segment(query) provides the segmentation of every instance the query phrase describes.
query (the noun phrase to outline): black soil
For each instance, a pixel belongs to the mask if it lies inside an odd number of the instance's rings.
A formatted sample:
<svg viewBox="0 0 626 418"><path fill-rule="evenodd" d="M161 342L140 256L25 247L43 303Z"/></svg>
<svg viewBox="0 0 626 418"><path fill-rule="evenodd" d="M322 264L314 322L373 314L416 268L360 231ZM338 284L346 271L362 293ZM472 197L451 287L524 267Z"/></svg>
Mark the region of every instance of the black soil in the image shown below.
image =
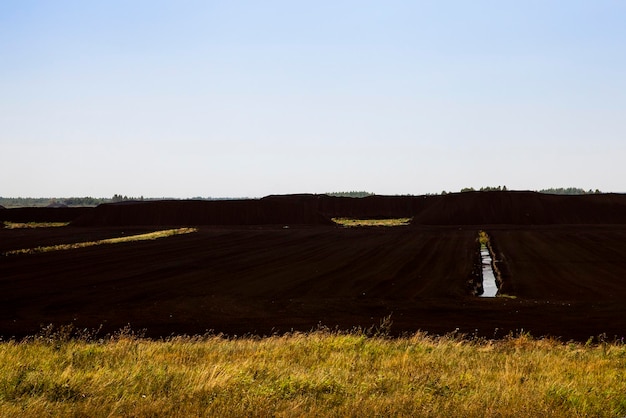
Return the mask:
<svg viewBox="0 0 626 418"><path fill-rule="evenodd" d="M168 201L105 205L69 215L68 208L46 208L56 212L34 211L10 216L21 221L73 220L73 226L27 230L5 229L0 230L0 251L123 236L178 225L199 225L197 233L156 240L27 255L0 256L0 334L6 338L26 336L48 323L113 331L128 324L154 337L212 331L238 335L310 330L320 324L338 328L369 327L390 314L394 334L424 330L436 334L457 331L492 337L521 331L581 340L603 333L620 338L626 333L626 201L623 195L555 196L521 192L493 192L421 197L332 198L321 195L273 196L259 200L200 202L194 201ZM476 270L477 235L480 228L489 232L503 276L503 291L516 298L477 298L470 294ZM344 229L333 225L331 217L414 217L411 227Z"/></svg>

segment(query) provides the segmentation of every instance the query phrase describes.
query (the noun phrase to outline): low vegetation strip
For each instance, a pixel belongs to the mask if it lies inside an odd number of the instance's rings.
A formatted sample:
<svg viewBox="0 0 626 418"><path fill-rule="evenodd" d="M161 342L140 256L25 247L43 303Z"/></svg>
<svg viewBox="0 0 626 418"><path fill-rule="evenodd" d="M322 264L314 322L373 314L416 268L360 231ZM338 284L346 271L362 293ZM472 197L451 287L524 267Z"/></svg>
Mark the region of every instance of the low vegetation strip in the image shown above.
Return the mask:
<svg viewBox="0 0 626 418"><path fill-rule="evenodd" d="M54 251L66 250L82 248L101 245L115 244L140 241L153 240L172 236L197 232L197 228L178 228L174 229L163 230L147 233L122 237L105 239L94 241L55 245L49 246L41 246L32 248L13 250L3 253L6 256L24 254L33 254Z"/></svg>
<svg viewBox="0 0 626 418"><path fill-rule="evenodd" d="M380 226L384 226L388 227L395 226L400 226L409 225L411 218L401 218L379 219L364 219L342 218L332 218L332 221L341 226L346 227L354 227L371 226L375 227Z"/></svg>
<svg viewBox="0 0 626 418"><path fill-rule="evenodd" d="M5 221L3 226L7 229L26 229L43 228L60 227L67 226L70 222L15 222Z"/></svg>
<svg viewBox="0 0 626 418"><path fill-rule="evenodd" d="M622 342L566 343L548 339L536 340L524 334L497 341L464 338L457 335L434 337L421 333L395 339L358 332L342 333L320 330L309 333L261 338L179 337L158 341L146 340L125 332L102 339L69 339L45 336L0 343L0 409L5 416L37 417L42 416L460 416L543 416L560 417L583 416L605 417L626 415L626 348Z"/></svg>

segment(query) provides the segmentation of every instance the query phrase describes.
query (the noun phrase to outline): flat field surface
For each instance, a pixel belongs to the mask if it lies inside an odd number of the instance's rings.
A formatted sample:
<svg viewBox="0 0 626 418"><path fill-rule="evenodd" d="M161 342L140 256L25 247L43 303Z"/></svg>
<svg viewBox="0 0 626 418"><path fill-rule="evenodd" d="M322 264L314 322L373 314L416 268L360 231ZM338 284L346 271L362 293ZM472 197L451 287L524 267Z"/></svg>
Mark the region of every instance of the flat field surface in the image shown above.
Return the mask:
<svg viewBox="0 0 626 418"><path fill-rule="evenodd" d="M620 302L626 302L626 227L621 225L595 226L555 226L512 228L493 228L489 234L500 253L510 272L512 280L512 293L522 298L561 301Z"/></svg>
<svg viewBox="0 0 626 418"><path fill-rule="evenodd" d="M626 334L626 227L579 226L486 228L506 259L511 273L511 285L518 298L478 298L468 295L467 285L476 261L478 227L366 227L362 228L314 227L201 227L194 233L155 240L40 253L0 256L0 334L5 337L31 335L47 324L72 324L79 328L103 328L102 332L111 332L128 325L153 337L214 331L232 335L253 334L266 335L294 330L309 331L320 324L332 328L368 327L391 315L391 333L422 331L439 334L457 331L491 337L524 330L536 336L549 335L582 340L605 332L609 338ZM34 247L88 241L142 233L166 228L130 227L67 227L23 230L0 230L0 252Z"/></svg>

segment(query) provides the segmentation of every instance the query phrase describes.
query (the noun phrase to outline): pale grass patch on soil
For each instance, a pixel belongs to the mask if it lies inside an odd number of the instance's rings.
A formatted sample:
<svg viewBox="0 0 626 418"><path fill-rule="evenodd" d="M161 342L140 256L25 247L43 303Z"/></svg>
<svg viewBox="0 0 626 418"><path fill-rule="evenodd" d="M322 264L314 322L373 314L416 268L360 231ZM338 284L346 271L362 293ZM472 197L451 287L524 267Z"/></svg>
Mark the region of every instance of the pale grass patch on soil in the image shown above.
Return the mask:
<svg viewBox="0 0 626 418"><path fill-rule="evenodd" d="M4 227L7 229L27 229L40 228L63 227L69 225L69 222L30 222L24 223L16 222L4 221Z"/></svg>
<svg viewBox="0 0 626 418"><path fill-rule="evenodd" d="M380 219L364 219L342 218L332 218L332 221L341 226L346 227L359 227L368 226L375 227L382 226L387 227L400 226L404 226L409 224L412 218L402 218Z"/></svg>
<svg viewBox="0 0 626 418"><path fill-rule="evenodd" d="M179 337L161 341L152 341L123 334L98 341L34 338L27 342L0 342L0 410L8 416L295 416L576 416L623 416L626 412L626 349L623 344L584 344L532 339L525 335L497 341L467 340L458 336L430 337L422 333L402 338L371 337L358 333L315 332L263 338Z"/></svg>
<svg viewBox="0 0 626 418"><path fill-rule="evenodd" d="M49 246L43 246L25 249L13 250L3 253L3 255L10 256L8 255L31 254L42 253L47 252L83 248L101 245L117 244L122 243L160 239L172 236L197 232L197 228L179 228L175 229L162 230L148 233L127 236L115 238L105 239L94 241L55 245Z"/></svg>

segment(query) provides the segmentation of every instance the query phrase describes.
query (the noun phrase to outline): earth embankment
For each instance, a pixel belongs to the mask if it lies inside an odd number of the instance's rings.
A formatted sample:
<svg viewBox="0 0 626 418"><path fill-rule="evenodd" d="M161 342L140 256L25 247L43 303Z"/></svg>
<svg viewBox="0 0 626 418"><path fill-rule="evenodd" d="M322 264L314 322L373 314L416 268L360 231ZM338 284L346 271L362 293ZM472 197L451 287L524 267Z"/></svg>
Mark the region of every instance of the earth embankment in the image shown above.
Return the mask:
<svg viewBox="0 0 626 418"><path fill-rule="evenodd" d="M423 210L416 213L412 221L414 225L539 225L587 224L626 224L626 195L612 194L578 195L574 196L542 194L534 192L513 191L497 192L468 192L428 197L430 202Z"/></svg>
<svg viewBox="0 0 626 418"><path fill-rule="evenodd" d="M171 225L329 225L334 225L331 220L321 215L315 208L310 205L289 201L253 200L182 201L178 200L164 200L162 201L128 202L116 204L106 204L100 205L90 212L76 219L71 223L75 226Z"/></svg>
<svg viewBox="0 0 626 418"><path fill-rule="evenodd" d="M518 191L500 191L496 192L467 192L444 195L414 196L370 196L362 198L339 197L309 194L291 195L273 195L257 199L199 201L172 200L127 202L100 205L96 208L18 208L1 210L0 221L27 222L72 222L76 226L157 225L304 225L331 225L330 218L347 217L364 219L381 218L412 218L413 225L551 225L574 224L626 224L626 194L603 194L568 196Z"/></svg>
<svg viewBox="0 0 626 418"><path fill-rule="evenodd" d="M410 218L431 204L433 200L424 196L415 197L405 196L371 196L363 198L334 197L323 195L303 194L299 195L271 195L258 200L247 199L242 200L190 201L164 201L126 202L115 204L103 204L73 221L74 226L161 225L320 225L333 225L331 219L337 217L348 217L364 219L389 218Z"/></svg>
<svg viewBox="0 0 626 418"><path fill-rule="evenodd" d="M0 223L5 222L18 222L22 223L33 222L70 222L79 217L85 215L94 209L90 207L73 207L69 208L57 207L24 207L20 208L9 208L0 211Z"/></svg>
<svg viewBox="0 0 626 418"><path fill-rule="evenodd" d="M298 195L273 195L265 197L261 200L290 202L310 206L328 218L343 217L362 219L403 218L409 218L423 210L434 201L433 196L389 196L375 195L359 198L306 194Z"/></svg>

